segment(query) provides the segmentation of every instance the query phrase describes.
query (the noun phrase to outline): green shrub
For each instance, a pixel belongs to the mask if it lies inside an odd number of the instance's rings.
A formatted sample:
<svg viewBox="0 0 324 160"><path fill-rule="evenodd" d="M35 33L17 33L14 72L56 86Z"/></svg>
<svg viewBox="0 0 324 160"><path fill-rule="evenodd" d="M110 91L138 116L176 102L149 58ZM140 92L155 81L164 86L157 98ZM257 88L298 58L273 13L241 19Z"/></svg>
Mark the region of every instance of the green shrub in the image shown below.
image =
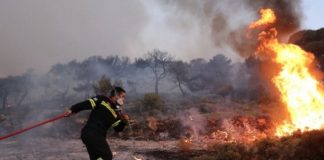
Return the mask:
<svg viewBox="0 0 324 160"><path fill-rule="evenodd" d="M142 103L143 111L146 112L150 114L154 114L160 112L164 111L163 110L164 103L163 102L161 99L161 98L158 94L152 93L146 93L143 98Z"/></svg>

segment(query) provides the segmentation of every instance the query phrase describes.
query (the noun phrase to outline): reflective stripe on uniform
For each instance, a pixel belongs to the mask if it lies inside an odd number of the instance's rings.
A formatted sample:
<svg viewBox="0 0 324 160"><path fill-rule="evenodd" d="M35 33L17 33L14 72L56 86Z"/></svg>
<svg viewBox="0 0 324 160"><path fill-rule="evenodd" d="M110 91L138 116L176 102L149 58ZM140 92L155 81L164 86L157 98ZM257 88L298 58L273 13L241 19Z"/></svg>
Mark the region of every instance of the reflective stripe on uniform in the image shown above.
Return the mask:
<svg viewBox="0 0 324 160"><path fill-rule="evenodd" d="M117 118L117 116L116 112L112 109L110 105L104 101L103 100L101 104L107 108L112 114L114 117L115 118Z"/></svg>
<svg viewBox="0 0 324 160"><path fill-rule="evenodd" d="M118 126L121 121L122 120L120 120L116 121L116 122L112 124L112 127L114 127Z"/></svg>
<svg viewBox="0 0 324 160"><path fill-rule="evenodd" d="M89 100L91 104L92 108L93 110L96 105L95 101L94 100L90 98Z"/></svg>

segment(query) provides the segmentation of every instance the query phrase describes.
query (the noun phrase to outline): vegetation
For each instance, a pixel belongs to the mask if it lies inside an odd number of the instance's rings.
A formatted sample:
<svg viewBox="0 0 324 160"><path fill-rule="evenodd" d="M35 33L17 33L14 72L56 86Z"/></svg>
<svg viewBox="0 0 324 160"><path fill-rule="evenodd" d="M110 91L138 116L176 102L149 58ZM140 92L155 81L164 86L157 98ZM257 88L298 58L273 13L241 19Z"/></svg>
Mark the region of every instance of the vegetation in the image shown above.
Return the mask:
<svg viewBox="0 0 324 160"><path fill-rule="evenodd" d="M142 109L144 112L145 114L145 110L149 115L154 115L164 110L163 109L164 104L161 98L158 94L154 93L148 93L146 94L145 94L141 105L143 109Z"/></svg>
<svg viewBox="0 0 324 160"><path fill-rule="evenodd" d="M136 137L151 139L157 139L157 134L162 140L166 137L177 138L183 138L184 131L191 127L183 126L183 121L190 122L197 120L203 115L214 125L213 131L220 128L220 122L217 118L235 114L258 115L260 111L267 115L273 107L269 102L276 102L277 98L271 87L264 79L262 65L271 65L271 63L248 57L242 62L233 63L229 58L222 54L218 54L209 59L198 58L188 61L174 59L170 53L156 49L141 57L137 57L133 63L129 57L111 56L104 57L94 56L79 62L74 60L64 64L55 64L47 73L37 75L31 71L21 75L0 78L0 132L5 132L21 127L21 121L28 119L39 119L38 115L49 116L62 112L74 103L97 94L107 95L113 86L123 86L127 91L126 112L131 113L130 117L136 120L131 134ZM193 160L244 160L248 159L263 160L274 159L278 160L293 159L299 160L306 159L318 160L324 158L324 131L312 131L304 134L297 133L292 136L279 139L264 139L249 145L234 143L217 144L211 147L212 154L196 156ZM301 31L292 36L291 41L314 53L318 63L319 68L323 70L323 29L316 31ZM51 135L56 134L60 136L64 134L70 136L79 129L87 116L78 114L76 119L67 122L59 127L48 131ZM192 108L197 108L197 114L182 114ZM183 142L186 151L191 148ZM267 106L258 108L259 104ZM179 116L186 117L182 121ZM204 125L205 121L197 122Z"/></svg>
<svg viewBox="0 0 324 160"><path fill-rule="evenodd" d="M155 49L151 52L148 52L146 55L146 61L149 67L152 71L154 75L155 83L155 94L159 94L159 82L167 76L167 70L169 63L173 60L172 56L165 52L160 51L160 50Z"/></svg>
<svg viewBox="0 0 324 160"><path fill-rule="evenodd" d="M113 84L112 86L111 82L109 78L107 78L104 74L97 83L93 85L94 91L96 95L108 95L109 93L109 91L111 91L113 87Z"/></svg>
<svg viewBox="0 0 324 160"><path fill-rule="evenodd" d="M207 155L199 156L192 159L194 160L248 160L252 159L259 160L288 160L286 159L303 160L307 159L310 160L321 160L324 156L323 144L324 142L324 130L315 130L303 134L299 133L295 133L294 135L277 139L269 139L271 138L264 139L252 144L246 145L236 143L222 144L216 144L213 148L215 152L211 155Z"/></svg>

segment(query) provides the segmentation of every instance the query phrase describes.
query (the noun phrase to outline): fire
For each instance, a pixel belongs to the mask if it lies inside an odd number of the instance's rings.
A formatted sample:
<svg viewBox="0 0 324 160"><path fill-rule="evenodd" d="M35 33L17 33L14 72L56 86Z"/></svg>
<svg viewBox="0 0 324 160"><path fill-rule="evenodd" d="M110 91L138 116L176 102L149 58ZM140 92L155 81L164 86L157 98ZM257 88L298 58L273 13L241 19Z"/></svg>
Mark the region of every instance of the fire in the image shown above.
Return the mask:
<svg viewBox="0 0 324 160"><path fill-rule="evenodd" d="M192 139L193 137L191 136L187 138L183 138L179 140L179 144L178 145L180 146L178 146L180 150L185 151L186 151L190 150L193 144L193 139Z"/></svg>
<svg viewBox="0 0 324 160"><path fill-rule="evenodd" d="M298 46L293 44L280 43L277 37L277 31L274 27L260 33L258 39L260 42L257 52L263 54L269 54L273 61L281 66L281 70L272 80L272 81L280 92L282 101L287 107L289 115L283 123L276 127L276 136L282 136L289 135L298 130L303 131L318 129L324 129L324 92L321 84L311 73L311 65L314 60L313 54L307 52ZM276 19L274 12L270 9L263 9L260 11L261 15L261 19L253 23L248 28L253 29L260 27L267 26L275 23Z"/></svg>
<svg viewBox="0 0 324 160"><path fill-rule="evenodd" d="M262 26L273 23L276 21L276 17L274 13L271 9L262 9L260 10L261 18L259 20L251 24L250 24L249 28L252 29L256 28L260 26Z"/></svg>

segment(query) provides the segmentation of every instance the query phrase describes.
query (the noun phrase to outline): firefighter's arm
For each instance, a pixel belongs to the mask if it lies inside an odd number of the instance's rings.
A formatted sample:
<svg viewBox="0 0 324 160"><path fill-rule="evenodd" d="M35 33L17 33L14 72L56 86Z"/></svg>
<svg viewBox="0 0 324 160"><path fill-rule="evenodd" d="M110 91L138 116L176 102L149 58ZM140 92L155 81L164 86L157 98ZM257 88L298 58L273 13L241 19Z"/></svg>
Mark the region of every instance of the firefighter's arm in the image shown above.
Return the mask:
<svg viewBox="0 0 324 160"><path fill-rule="evenodd" d="M124 120L119 120L115 122L112 127L113 127L113 128L116 132L120 132L124 130L122 129L124 129L127 124L128 126L128 121Z"/></svg>
<svg viewBox="0 0 324 160"><path fill-rule="evenodd" d="M126 128L124 127L127 126L129 122L128 123L129 118L128 115L122 115L119 120L112 124L112 126L116 132L120 132L124 130L122 129Z"/></svg>
<svg viewBox="0 0 324 160"><path fill-rule="evenodd" d="M71 114L76 113L77 113L83 110L87 110L94 109L94 108L96 105L96 100L95 98L91 98L89 99L75 104L70 107Z"/></svg>

